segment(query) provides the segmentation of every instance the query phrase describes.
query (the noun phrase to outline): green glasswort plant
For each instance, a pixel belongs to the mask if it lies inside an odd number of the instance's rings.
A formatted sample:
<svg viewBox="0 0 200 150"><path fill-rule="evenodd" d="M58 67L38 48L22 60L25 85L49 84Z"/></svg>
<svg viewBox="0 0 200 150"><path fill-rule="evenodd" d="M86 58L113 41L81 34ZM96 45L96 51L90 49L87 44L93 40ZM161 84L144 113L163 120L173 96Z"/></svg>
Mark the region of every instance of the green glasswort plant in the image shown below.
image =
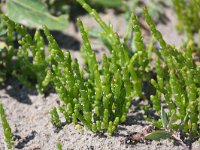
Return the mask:
<svg viewBox="0 0 200 150"><path fill-rule="evenodd" d="M97 21L102 27L104 35L109 37L108 39L113 43L111 46L111 57L104 56L102 66L98 64L93 50L91 48L87 33L81 21L78 20L83 40L83 48L86 54L88 69L86 70L80 70L77 60L71 60L70 52L65 52L60 49L54 39L50 34L47 28L44 28L45 34L49 42L49 48L50 54L46 60L44 53L44 42L38 30L33 39L21 25L17 24L10 20L5 15L3 18L8 27L8 34L13 35L15 31L20 34L19 42L20 46L17 52L16 58L17 66L13 73L20 81L26 85L31 86L30 81L37 81L39 91L52 80L55 86L57 92L64 105L58 107L65 117L67 122L72 122L77 123L78 120L94 132L101 131L107 131L110 135L115 131L118 124L125 122L128 111L132 98L136 96L141 96L142 92L142 71L146 69L148 63L146 62L147 53L145 50L140 28L136 17L132 15L126 35L122 43L119 37L113 30L112 27L103 22L96 11L90 8L84 1L80 1L82 4ZM134 41L138 50L131 54L130 53L126 43L129 36L129 31L134 29L136 36ZM51 120L54 126L62 126L56 109L54 108L51 112ZM33 55L33 60L29 59L29 53ZM13 36L10 36L10 40L13 42Z"/></svg>
<svg viewBox="0 0 200 150"><path fill-rule="evenodd" d="M125 123L131 101L134 97L138 97L142 95L142 82L145 75L150 70L149 62L151 55L151 51L147 51L144 45L140 26L136 16L132 14L130 19L125 37L121 40L116 32L114 32L111 25L107 25L100 17L98 13L93 9L83 0L77 0L88 13L95 19L102 29L101 35L111 52L110 56L103 55L102 65L98 63L94 52L91 46L87 31L80 19L77 20L83 41L82 47L88 68L80 69L77 59L73 60L71 58L70 52L61 50L55 40L46 27L44 27L44 33L49 43L48 47L50 53L48 57L45 56L44 46L44 40L38 29L33 38L26 31L23 26L15 23L3 15L2 17L7 27L7 39L8 47L0 51L0 66L4 69L9 68L13 56L16 56L16 65L11 72L23 83L28 86L32 86L29 80L36 84L38 91L43 92L46 86L52 81L58 94L62 102L57 108L53 108L50 113L52 125L61 129L62 125L59 116L60 111L65 118L67 123L82 124L94 132L107 132L111 135L116 130L119 123ZM191 139L199 136L200 104L200 68L193 62L192 54L194 45L191 41L184 47L185 51L183 52L178 51L177 48L167 44L164 40L161 34L156 28L146 8L144 12L146 20L150 27L152 34L160 44L161 48L156 54L156 67L157 79L150 81L156 90L156 95L151 96L151 100L153 104L153 108L161 119L157 120L153 120L149 119L155 126L169 130L170 136L172 132L180 131L186 135L190 134ZM16 31L19 35L18 42L20 46L16 52L14 49L14 35ZM131 33L134 32L133 41L135 48L130 48L127 43ZM161 135L167 132L157 132ZM0 113L4 114L3 107ZM31 54L33 59L28 58ZM10 139L9 133L6 138ZM11 132L9 127L7 132Z"/></svg>
<svg viewBox="0 0 200 150"><path fill-rule="evenodd" d="M129 28L134 25L134 27L137 37L135 41L139 51L137 52L130 58L126 45L126 41L128 37L128 31L123 43L121 43L118 35L113 30L111 26L106 25L106 23L102 21L97 12L88 5L83 0L77 0L96 20L101 26L105 35L108 35L108 40L112 41L112 49L110 57L104 55L101 67L96 60L95 54L91 47L88 35L80 19L77 20L81 33L83 41L83 48L87 61L88 69L82 71L80 68L77 60L72 60L69 52L65 52L61 50L52 36L46 27L44 27L44 32L49 42L49 48L50 54L48 58L51 65L49 69L49 73L46 77L52 79L56 90L63 103L58 108L65 118L67 123L73 122L75 124L79 121L89 129L94 132L107 131L110 135L115 131L118 124L125 122L132 98L136 96L141 96L142 92L142 75L138 74L139 70L146 67L146 54L141 36L141 31L138 25L138 22L134 14L131 18ZM60 123L60 119L55 119L58 115L55 108L51 111L52 121L55 126Z"/></svg>
<svg viewBox="0 0 200 150"><path fill-rule="evenodd" d="M130 102L133 96L131 92L132 86L128 70L128 64L121 69L120 65L123 65L116 62L120 60L119 59L117 53L113 54L113 57L109 59L106 55L103 59L102 70L102 77L101 77L98 63L97 63L95 55L91 48L87 35L84 29L81 21L78 20L83 37L84 42L84 46L86 46L89 70L88 75L80 70L77 60L71 60L70 52L66 52L61 51L53 38L50 34L46 27L44 30L46 35L49 41L50 47L50 59L52 63L52 70L50 75L53 80L56 90L60 98L64 103L66 105L59 106L59 110L63 113L66 119L66 122L70 122L77 123L78 120L82 122L85 126L95 132L105 130L112 134L116 128L119 122L124 122L126 119L126 115L130 106ZM56 124L59 122L57 118L57 122Z"/></svg>
<svg viewBox="0 0 200 150"><path fill-rule="evenodd" d="M36 88L37 88L39 92L44 92L46 86L48 86L42 83L47 73L48 68L48 64L46 59L45 58L45 44L39 30L36 31L34 37L32 38L30 34L29 35L23 26L13 22L6 16L4 15L2 16L3 20L7 26L7 41L9 47L6 50L7 54L5 55L8 59L9 60L5 61L5 66L8 71L11 67L11 70L12 74L20 80L24 85L28 87L32 87L32 83L36 84ZM17 50L14 49L14 34L17 33L19 37L20 38L17 38L19 46ZM13 56L15 56L15 66L14 64L10 65L10 64L13 60L12 59Z"/></svg>
<svg viewBox="0 0 200 150"><path fill-rule="evenodd" d="M156 64L157 80L152 79L151 83L152 83L156 90L156 95L150 97L153 104L153 107L157 114L161 116L161 119L157 121L152 121L154 125L160 128L164 127L172 130L173 131L181 131L185 135L190 134L189 138L194 139L199 136L200 114L200 85L199 87L200 79L200 69L193 60L192 55L193 47L193 42L189 42L185 48L183 52L178 51L177 48L167 44L164 40L160 32L156 28L153 22L146 9L145 9L144 13L147 22L150 27L153 36L157 39L160 44L161 48L156 54L157 54Z"/></svg>
<svg viewBox="0 0 200 150"><path fill-rule="evenodd" d="M5 112L2 104L0 102L0 115L3 128L4 132L4 135L5 141L7 144L7 148L10 150L13 148L13 143L12 139L13 135L10 127L6 118Z"/></svg>
<svg viewBox="0 0 200 150"><path fill-rule="evenodd" d="M178 17L178 29L182 31L186 31L186 33L190 36L194 33L198 33L198 32L200 28L200 21L199 23L200 17L199 11L200 9L200 1L198 0L191 0L187 1L183 0L173 0L172 2Z"/></svg>

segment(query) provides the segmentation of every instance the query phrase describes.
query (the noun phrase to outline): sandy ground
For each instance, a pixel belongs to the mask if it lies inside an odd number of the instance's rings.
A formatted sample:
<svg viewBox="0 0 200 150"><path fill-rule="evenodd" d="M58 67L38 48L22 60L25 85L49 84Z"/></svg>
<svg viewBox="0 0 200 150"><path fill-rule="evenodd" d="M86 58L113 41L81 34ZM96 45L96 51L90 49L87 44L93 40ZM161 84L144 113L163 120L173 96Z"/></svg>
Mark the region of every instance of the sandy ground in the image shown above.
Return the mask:
<svg viewBox="0 0 200 150"><path fill-rule="evenodd" d="M82 129L77 129L73 124L65 125L61 131L57 133L51 125L49 112L53 106L56 106L56 100L59 100L58 96L52 93L48 96L46 98L41 95L38 95L36 91L27 89L22 86L16 81L11 79L7 81L5 88L0 89L0 102L3 103L7 116L8 121L10 124L13 132L17 139L15 142L15 149L32 150L56 150L56 146L58 142L62 143L64 150L69 150L73 149L78 150L122 150L126 149L143 150L179 150L183 148L176 145L172 141L166 140L158 142L154 141L148 144L144 143L130 144L124 144L125 136L132 132L140 131L142 128L149 125L142 117L142 112L135 112L136 108L133 105L128 116L128 118L125 124L119 126L119 130L111 137L106 135L101 134L97 135L89 131L83 127ZM65 49L72 49L72 56L75 57L80 58L80 55L79 51L81 39L72 22L71 22L68 29L61 34L55 33L58 39L65 39L59 42L60 46ZM175 29L175 20L173 12L167 10L165 14L170 18L167 25L158 24L158 29L163 33L165 40L171 44L181 45L183 38L179 35ZM112 10L108 10L108 13L101 15L103 19L112 22L114 29L118 32L120 36L123 36L125 31L126 22L124 18L114 14ZM95 44L94 50L97 50L97 56L100 60L103 53L109 53L101 46L101 43L94 40L93 45ZM83 16L81 18L86 26L93 28L98 26L91 17ZM5 150L5 144L3 138L3 133L1 123L0 126L0 150ZM192 148L200 149L198 143L196 142ZM79 58L79 62L82 64L84 62ZM144 36L148 34L144 32Z"/></svg>

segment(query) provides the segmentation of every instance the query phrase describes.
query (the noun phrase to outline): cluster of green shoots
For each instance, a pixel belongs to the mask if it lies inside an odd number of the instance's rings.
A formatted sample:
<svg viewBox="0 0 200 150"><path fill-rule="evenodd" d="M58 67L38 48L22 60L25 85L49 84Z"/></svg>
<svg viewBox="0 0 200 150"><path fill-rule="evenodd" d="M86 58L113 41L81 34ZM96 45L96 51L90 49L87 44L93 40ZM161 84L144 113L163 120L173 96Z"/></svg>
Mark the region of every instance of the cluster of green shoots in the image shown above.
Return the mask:
<svg viewBox="0 0 200 150"><path fill-rule="evenodd" d="M112 48L111 57L104 55L102 65L100 66L97 61L94 52L91 47L90 42L88 38L88 34L80 20L78 22L83 40L83 48L86 56L88 68L81 70L77 60L72 60L69 52L65 52L61 50L52 36L46 27L44 27L44 32L49 42L49 48L50 55L45 57L44 46L44 40L39 31L37 30L33 39L26 31L24 27L11 21L5 16L2 17L8 27L7 36L13 51L15 50L13 44L14 40L12 35L16 32L20 35L18 42L20 45L19 49L13 54L16 58L16 65L12 72L12 74L20 80L24 84L29 87L31 87L32 83L36 83L36 86L39 92L45 91L43 90L51 81L54 85L54 87L63 103L59 107L60 112L64 115L68 123L72 122L75 123L80 122L90 129L95 132L100 131L107 131L110 135L115 131L118 124L125 122L132 98L137 96L141 96L142 92L142 73L147 67L148 63L141 32L137 18L133 15L129 24L128 30L123 42L121 42L119 36L113 31L112 27L103 22L96 11L91 8L83 1L79 1L83 6L97 21L101 26L103 30L103 34L107 36ZM137 36L134 40L136 47L139 50L134 52L134 55L129 53L128 48L126 43L129 35L129 31L133 27ZM54 107L51 113L52 122L54 126L60 127L61 123L59 119L59 115ZM31 53L32 60L29 58Z"/></svg>
<svg viewBox="0 0 200 150"><path fill-rule="evenodd" d="M13 22L9 18L4 15L1 16L4 22L7 26L7 41L8 47L4 47L0 54L2 54L0 60L2 68L4 67L6 71L7 74L11 75L11 74L27 87L32 88L32 84L35 83L37 84L36 87L40 93L44 92L45 88L42 83L46 75L47 71L48 64L46 59L45 58L45 50L44 52L45 45L44 40L41 35L39 30L37 30L33 38L27 32L23 26ZM19 46L17 50L15 50L14 45L14 40L18 42ZM13 35L17 33L19 38L15 39Z"/></svg>
<svg viewBox="0 0 200 150"><path fill-rule="evenodd" d="M70 51L65 51L60 49L57 43L46 27L44 27L44 33L48 41L49 56L46 56L44 50L44 39L37 30L33 39L21 25L14 23L5 16L2 16L8 27L7 35L11 48L12 55L16 55L17 69L11 72L23 83L27 85L34 81L39 92L43 92L48 85L52 83L61 101L58 107L54 107L51 112L51 121L54 126L58 128L63 127L59 117L61 114L65 117L66 123L79 123L83 125L94 132L107 132L111 135L117 128L118 124L125 122L130 105L133 98L143 96L142 85L143 80L149 78L148 74L150 70L150 63L153 44L151 42L150 47L145 47L140 26L135 14L131 16L124 39L120 39L117 33L114 32L111 25L107 25L100 17L98 13L82 0L77 0L90 15L93 16L102 29L101 35L109 46L110 56L103 55L102 63L98 63L94 52L91 46L88 33L80 19L77 20L83 41L82 49L87 68L80 68L79 64L77 59L71 59ZM144 9L144 14L153 36L160 44L160 50L155 50L156 58L156 67L157 80L152 79L151 82L156 91L156 95L151 95L151 100L153 104L153 108L157 114L161 116L161 120L150 120L155 126L176 131L180 130L184 133L194 136L198 136L200 115L200 90L199 86L200 80L200 68L195 63L192 56L193 50L193 41L185 45L183 53L175 47L167 44L163 39L162 35L156 28L146 8ZM13 53L13 36L14 32L18 32L21 36L17 42L21 45L17 51ZM134 50L128 46L127 42L132 31L134 32L133 45L134 43ZM28 57L32 54L32 60Z"/></svg>
<svg viewBox="0 0 200 150"><path fill-rule="evenodd" d="M6 118L5 112L2 104L0 102L0 114L1 122L3 127L4 133L4 137L5 141L7 144L7 148L10 150L13 148L13 144L12 137L13 137L11 129Z"/></svg>
<svg viewBox="0 0 200 150"><path fill-rule="evenodd" d="M148 13L146 9L144 12L146 20L150 28L153 35L158 41L160 43L161 49L157 51L156 68L157 78L156 80L152 79L151 82L156 90L156 95L150 97L153 104L154 110L161 116L161 120L152 122L159 128L163 127L166 129L171 129L175 131L179 130L180 131L186 134L189 133L192 137L199 136L200 112L200 76L200 67L196 65L193 59L192 54L194 50L194 45L193 41L188 42L188 44L183 47L183 52L178 51L176 47L169 45L164 41L162 36L160 32L156 28Z"/></svg>
<svg viewBox="0 0 200 150"><path fill-rule="evenodd" d="M173 0L172 2L178 17L178 29L182 31L186 31L186 32L190 37L194 32L198 33L198 32L200 28L200 21L199 23L200 17L199 11L200 9L200 1L198 0L187 0L189 1L181 0Z"/></svg>
<svg viewBox="0 0 200 150"><path fill-rule="evenodd" d="M49 42L49 50L50 52L49 59L51 63L51 68L47 77L52 79L56 90L60 98L64 104L58 107L59 111L64 115L67 123L73 122L75 124L80 121L86 127L94 132L106 131L111 135L116 129L118 124L125 122L132 98L141 95L141 78L132 65L139 55L137 55L130 60L128 53L121 42L118 35L114 33L112 29L103 22L96 12L84 3L84 6L96 17L101 24L104 30L105 34L108 34L113 43L112 46L112 53L110 57L104 55L101 66L98 63L96 59L95 54L91 47L88 35L81 21L78 18L78 22L83 40L83 48L85 52L88 66L87 70L81 70L77 60L72 60L69 52L65 52L60 49L48 30L44 28L45 34ZM54 107L51 112L51 120L53 124L58 127L62 125L58 117L58 113Z"/></svg>

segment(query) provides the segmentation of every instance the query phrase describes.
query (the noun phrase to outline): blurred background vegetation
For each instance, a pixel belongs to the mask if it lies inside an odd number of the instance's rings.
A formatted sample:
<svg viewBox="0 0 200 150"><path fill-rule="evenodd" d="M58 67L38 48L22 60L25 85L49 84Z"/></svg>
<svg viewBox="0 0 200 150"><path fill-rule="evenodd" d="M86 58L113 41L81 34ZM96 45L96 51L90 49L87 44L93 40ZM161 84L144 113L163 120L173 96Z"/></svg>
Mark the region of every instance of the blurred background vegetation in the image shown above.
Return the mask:
<svg viewBox="0 0 200 150"><path fill-rule="evenodd" d="M41 28L41 25L46 25L49 29L54 30L62 30L67 28L68 20L76 18L77 15L81 15L85 14L82 8L73 0L33 0L11 0L7 1L3 0L1 3L1 13L3 12L11 19L16 22L24 25L31 28ZM159 0L150 0L152 1L144 0L114 0L116 1L110 0L87 0L86 2L90 4L94 8L102 11L106 8L112 8L124 15L128 19L133 11L138 15L141 15L142 11L142 7L147 6L149 10L151 16L153 16L154 21L157 22L161 19L162 20L164 14L163 7L169 5L170 5L170 0L165 1Z"/></svg>

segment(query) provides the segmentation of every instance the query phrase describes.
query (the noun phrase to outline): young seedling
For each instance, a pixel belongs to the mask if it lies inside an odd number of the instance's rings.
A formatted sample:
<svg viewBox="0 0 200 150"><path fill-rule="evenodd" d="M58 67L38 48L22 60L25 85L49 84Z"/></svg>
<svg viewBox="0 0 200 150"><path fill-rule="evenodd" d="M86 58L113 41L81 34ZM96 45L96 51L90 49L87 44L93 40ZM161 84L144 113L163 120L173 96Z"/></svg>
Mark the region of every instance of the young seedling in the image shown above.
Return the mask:
<svg viewBox="0 0 200 150"><path fill-rule="evenodd" d="M2 104L0 102L0 112L1 122L3 127L4 133L4 138L7 145L7 148L10 150L12 150L14 145L12 139L13 135L10 127L8 121L7 121L5 112Z"/></svg>
<svg viewBox="0 0 200 150"><path fill-rule="evenodd" d="M62 144L59 142L57 145L57 150L62 150Z"/></svg>
<svg viewBox="0 0 200 150"><path fill-rule="evenodd" d="M59 116L56 108L55 107L51 109L53 110L50 111L51 121L52 125L58 129L62 127L62 124L59 118Z"/></svg>

